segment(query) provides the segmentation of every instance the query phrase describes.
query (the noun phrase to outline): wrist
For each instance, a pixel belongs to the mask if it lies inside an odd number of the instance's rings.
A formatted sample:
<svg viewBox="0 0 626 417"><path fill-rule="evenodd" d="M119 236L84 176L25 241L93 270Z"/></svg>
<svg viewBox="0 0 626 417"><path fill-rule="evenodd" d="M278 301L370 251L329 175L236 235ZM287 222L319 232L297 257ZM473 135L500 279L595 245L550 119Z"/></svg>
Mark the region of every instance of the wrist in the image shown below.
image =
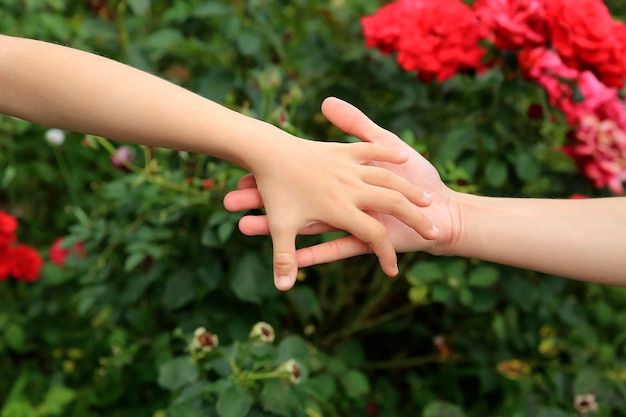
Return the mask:
<svg viewBox="0 0 626 417"><path fill-rule="evenodd" d="M473 225L474 212L475 208L474 196L462 193L446 188L447 196L445 206L445 212L449 226L445 228L446 232L441 235L436 241L432 249L427 251L433 255L454 256L459 256L472 241L475 236Z"/></svg>

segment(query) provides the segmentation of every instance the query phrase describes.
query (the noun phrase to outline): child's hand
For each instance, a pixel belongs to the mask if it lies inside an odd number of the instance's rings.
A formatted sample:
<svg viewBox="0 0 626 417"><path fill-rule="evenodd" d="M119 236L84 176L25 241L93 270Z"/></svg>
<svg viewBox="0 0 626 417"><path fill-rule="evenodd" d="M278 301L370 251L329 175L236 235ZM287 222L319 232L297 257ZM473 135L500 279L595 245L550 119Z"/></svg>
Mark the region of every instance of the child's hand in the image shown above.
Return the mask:
<svg viewBox="0 0 626 417"><path fill-rule="evenodd" d="M442 183L436 170L420 155L394 135L376 125L355 107L331 97L324 102L322 109L328 119L347 133L373 143L355 144L334 144L315 142L303 142L320 149L312 160L318 166L327 165L326 171L292 168L286 176L297 175L289 178L295 189L288 191L277 181L272 182L273 191L266 192L259 183L258 177L248 176L241 179L236 190L227 195L224 202L227 209L234 211L265 207L270 219L260 216L245 216L239 224L243 234L252 235L272 233L275 249L275 269L282 272L280 262L282 255L292 263L295 234L318 233L331 230L345 230L353 235L297 251L297 262L300 267L337 260L361 254L375 252L385 273L391 276L397 273L395 251L424 250L436 251L439 246L450 240L452 224L448 209L449 191ZM277 280L277 288L288 289L293 285L296 266L289 266L290 280L284 285ZM272 207L283 211L277 228L272 228ZM276 205L270 207L264 193L275 198ZM377 146L368 151L357 149L354 145ZM421 191L427 192L435 203L432 207L427 207L431 201ZM304 214L314 211L318 214L306 216L308 220L304 221ZM420 185L419 189L409 187L409 182ZM390 171L410 181L389 175ZM291 162L301 165L295 156ZM410 155L407 162L403 163L406 154ZM370 166L361 165L371 161ZM305 183L314 185L302 187Z"/></svg>

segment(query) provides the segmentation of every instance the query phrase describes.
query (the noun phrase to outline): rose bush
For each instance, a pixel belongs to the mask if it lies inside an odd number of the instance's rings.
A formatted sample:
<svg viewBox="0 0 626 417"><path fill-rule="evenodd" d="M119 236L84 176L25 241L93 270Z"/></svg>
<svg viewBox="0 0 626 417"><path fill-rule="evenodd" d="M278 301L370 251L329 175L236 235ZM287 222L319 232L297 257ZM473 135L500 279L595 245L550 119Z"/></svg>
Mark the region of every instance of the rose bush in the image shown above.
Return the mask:
<svg viewBox="0 0 626 417"><path fill-rule="evenodd" d="M33 125L6 116L0 119L0 237L11 247L25 244L38 249L44 262L35 283L10 278L0 282L0 417L44 417L151 416L155 417L320 416L620 416L624 411L624 290L581 283L468 259L436 258L418 253L401 255L399 278L385 280L373 256L301 270L296 288L285 294L273 290L270 239L242 237L237 231L238 216L223 211L221 199L244 172L211 157L132 146L120 153L121 144ZM429 158L452 188L487 195L563 198L614 195L620 184L622 143L619 94L601 75L608 64L581 57L571 68L552 42L551 23L534 1L444 2L449 10L427 1L391 3L298 1L290 2L199 0L180 2L147 0L73 2L0 0L3 33L35 37L91 50L160 75L226 105L306 137L352 141L322 119L318 105L329 94L351 101ZM408 72L388 55L399 52L401 37L404 56L413 68ZM571 50L583 50L583 27L576 27ZM301 237L298 245L315 243L333 236ZM571 23L579 11L567 11ZM428 77L416 79L422 67ZM613 19L619 37L622 25ZM420 18L417 7L429 11Z"/></svg>

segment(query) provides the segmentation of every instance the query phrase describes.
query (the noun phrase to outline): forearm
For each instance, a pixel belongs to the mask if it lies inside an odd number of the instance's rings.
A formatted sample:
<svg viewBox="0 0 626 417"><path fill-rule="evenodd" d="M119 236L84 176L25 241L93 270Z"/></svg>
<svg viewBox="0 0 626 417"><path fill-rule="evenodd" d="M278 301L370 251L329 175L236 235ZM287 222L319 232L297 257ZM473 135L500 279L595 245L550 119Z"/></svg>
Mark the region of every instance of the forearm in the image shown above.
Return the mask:
<svg viewBox="0 0 626 417"><path fill-rule="evenodd" d="M107 138L154 146L204 153L226 159L250 170L250 158L258 158L266 150L289 138L287 134L268 124L237 113L157 77L96 55L48 43L0 35L0 112L50 127L103 136ZM261 136L277 143L254 140Z"/></svg>
<svg viewBox="0 0 626 417"><path fill-rule="evenodd" d="M455 255L476 258L575 279L614 285L626 285L626 198L611 198L580 200L516 199L481 197L456 194L459 214L459 236L453 251Z"/></svg>

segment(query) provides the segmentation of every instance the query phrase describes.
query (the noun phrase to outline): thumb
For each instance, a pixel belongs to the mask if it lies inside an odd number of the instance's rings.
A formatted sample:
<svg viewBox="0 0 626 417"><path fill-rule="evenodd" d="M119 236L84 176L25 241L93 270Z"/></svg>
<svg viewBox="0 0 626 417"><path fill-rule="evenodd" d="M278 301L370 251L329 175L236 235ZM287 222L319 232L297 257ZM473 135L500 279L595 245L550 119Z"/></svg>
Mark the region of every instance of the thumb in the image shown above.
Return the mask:
<svg viewBox="0 0 626 417"><path fill-rule="evenodd" d="M337 127L346 133L356 137L365 142L372 142L392 147L407 146L399 137L387 130L379 126L370 119L356 107L349 103L334 97L330 97L325 99L322 105L322 112L327 119Z"/></svg>
<svg viewBox="0 0 626 417"><path fill-rule="evenodd" d="M272 236L274 256L273 254L274 282L277 289L283 291L291 289L296 281L297 269L295 240L297 232L283 229L278 230L270 230Z"/></svg>

